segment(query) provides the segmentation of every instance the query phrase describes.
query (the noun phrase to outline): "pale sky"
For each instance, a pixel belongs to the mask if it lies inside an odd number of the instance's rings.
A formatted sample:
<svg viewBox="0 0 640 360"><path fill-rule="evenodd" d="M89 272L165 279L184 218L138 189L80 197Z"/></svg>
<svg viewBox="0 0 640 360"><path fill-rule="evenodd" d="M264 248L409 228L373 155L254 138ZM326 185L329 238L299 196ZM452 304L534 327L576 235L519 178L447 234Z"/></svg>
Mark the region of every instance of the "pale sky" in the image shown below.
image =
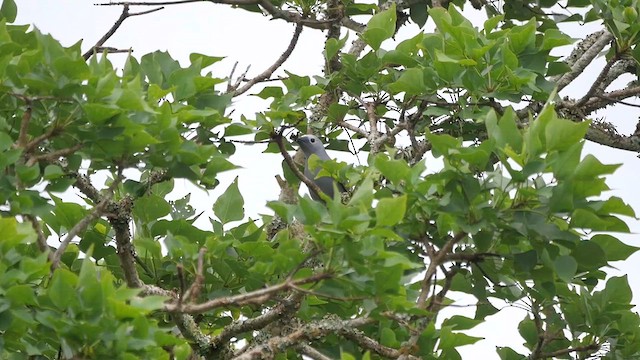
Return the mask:
<svg viewBox="0 0 640 360"><path fill-rule="evenodd" d="M216 56L226 56L225 60L207 69L219 77L227 77L232 66L237 60L239 70L251 65L250 77L261 72L273 63L286 47L293 31L293 26L281 20L272 20L262 15L211 3L195 3L167 7L163 10L152 14L129 18L117 32L105 45L123 49L132 48L136 57L158 50L169 51L174 58L186 64L190 53L195 52ZM121 12L121 7L94 7L94 0L64 0L50 1L16 0L18 7L18 24L35 24L42 32L51 34L67 46L83 39L83 50L88 49L110 28ZM221 175L222 184L207 196L195 193L190 199L200 198L194 205L197 209L210 212L213 202L235 177L239 176L240 189L244 197L246 214L255 220L261 214L270 212L265 207L266 201L277 199L279 191L274 176L281 173L281 155L261 154L264 146L237 146L238 151L231 161L244 168ZM487 340L460 349L464 358L477 358L481 353L482 359L499 359L494 346L509 346L524 353L516 325L525 315L524 310L508 308L490 318L490 322L479 326L467 333L476 336L484 336ZM636 154L588 143L585 149L595 154L604 164L619 163L624 165L607 182L612 189L611 194L622 198L640 214L640 198L636 187L640 177L640 160ZM325 34L317 30L305 29L294 52L282 68L299 75L320 75L323 63L322 51ZM627 274L634 293L634 305L640 303L640 251L623 263L613 263L620 271L611 270L613 275ZM625 135L632 132L640 114L636 108L623 107L606 113ZM244 113L249 118L266 107L266 103L254 97L245 96L234 102L234 117ZM618 237L633 246L640 246L640 221L632 219L625 219L635 233ZM568 87L561 95L580 96L590 84L583 81ZM577 37L592 32L595 27L572 27L572 35ZM402 30L397 39L415 35L419 29L414 26ZM455 308L450 311L473 317L474 307L465 309ZM352 163L357 163L356 158L348 154L341 154L340 160ZM177 198L194 189L179 181L175 185L184 187ZM117 65L126 55L114 54L109 57ZM132 7L131 12L149 10L149 7ZM593 65L594 70L585 72L591 77L601 63ZM361 162L367 158L361 155Z"/></svg>

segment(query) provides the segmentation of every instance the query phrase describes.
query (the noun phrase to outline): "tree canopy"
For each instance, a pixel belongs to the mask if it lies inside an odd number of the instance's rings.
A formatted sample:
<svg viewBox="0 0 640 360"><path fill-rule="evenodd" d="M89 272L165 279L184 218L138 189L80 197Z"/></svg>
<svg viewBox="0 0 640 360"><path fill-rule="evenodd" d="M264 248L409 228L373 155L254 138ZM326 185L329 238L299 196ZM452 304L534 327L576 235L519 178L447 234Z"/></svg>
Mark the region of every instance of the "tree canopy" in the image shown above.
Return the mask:
<svg viewBox="0 0 640 360"><path fill-rule="evenodd" d="M0 359L152 358L157 359L460 359L459 347L483 341L467 332L510 305L524 310L517 326L522 342L496 349L499 359L640 359L640 317L634 309L627 276L607 276L606 268L639 250L615 237L630 230L621 217L637 216L624 199L609 195L606 178L620 166L605 164L582 150L587 141L640 154L640 122L630 135L594 113L611 106L634 107L629 100L640 93L637 77L640 54L640 0L501 1L382 1L377 4L347 0L208 0L295 24L291 42L274 64L256 76L217 73L218 54L191 53L189 64L182 64L163 51L136 56L105 45L126 19L197 1L99 3L123 8L111 29L94 45L78 43L68 47L34 27L14 23L18 9L13 0L3 0L0 13ZM206 191L219 186L219 174L253 163L234 163L228 158L248 142L282 157L282 173L276 180L282 193L267 204L272 214L253 220L244 212L245 199L235 179L212 204L213 217L200 226L190 197L167 200L180 178ZM363 154L363 165L310 158L322 176L332 176L350 191L322 202L297 194L303 182L313 193L320 190L303 173L300 155L293 156L292 137L315 133L331 150ZM275 75L296 47L301 31L324 31L324 67L315 73ZM578 99L562 93L600 55L607 63L590 77L591 84ZM564 23L602 23L601 30L574 40L563 31ZM244 113L232 100L249 94L270 102L258 113ZM464 16L464 6L483 10L488 18L479 29ZM397 40L397 31L410 22L424 30ZM472 306L474 316L449 315L456 306ZM113 57L127 57L121 70L112 64ZM569 56L557 57L558 48L572 46ZM615 80L633 79L625 86Z"/></svg>

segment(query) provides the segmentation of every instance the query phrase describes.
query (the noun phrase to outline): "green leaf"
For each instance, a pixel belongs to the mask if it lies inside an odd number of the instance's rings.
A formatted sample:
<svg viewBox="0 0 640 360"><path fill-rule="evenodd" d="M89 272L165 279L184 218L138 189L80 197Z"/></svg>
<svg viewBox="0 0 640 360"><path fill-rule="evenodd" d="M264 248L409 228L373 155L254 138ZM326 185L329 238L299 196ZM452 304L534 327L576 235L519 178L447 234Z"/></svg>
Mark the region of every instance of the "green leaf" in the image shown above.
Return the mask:
<svg viewBox="0 0 640 360"><path fill-rule="evenodd" d="M351 197L349 201L349 205L357 205L361 204L368 208L370 208L372 204L373 198L373 180L368 176L356 189L354 193Z"/></svg>
<svg viewBox="0 0 640 360"><path fill-rule="evenodd" d="M223 223L227 223L231 221L242 220L244 216L244 201L238 187L238 177L236 177L233 182L215 202L213 206L213 210L215 214Z"/></svg>
<svg viewBox="0 0 640 360"><path fill-rule="evenodd" d="M545 133L548 150L557 150L561 151L566 150L583 139L590 125L590 123L586 121L580 122L575 122L554 117L550 120L545 129Z"/></svg>
<svg viewBox="0 0 640 360"><path fill-rule="evenodd" d="M69 306L73 304L70 300L74 297L75 292L76 294L75 287L78 280L77 276L68 270L59 268L54 272L50 287L49 288L47 293L53 304L63 311Z"/></svg>
<svg viewBox="0 0 640 360"><path fill-rule="evenodd" d="M600 216L587 209L579 209L574 210L571 216L571 226L581 228L590 229L596 231L606 231L629 232L628 226L620 219L614 216Z"/></svg>
<svg viewBox="0 0 640 360"><path fill-rule="evenodd" d="M406 211L407 198L406 194L401 196L381 199L378 203L375 210L376 214L376 222L377 226L392 226L400 222L403 218Z"/></svg>
<svg viewBox="0 0 640 360"><path fill-rule="evenodd" d="M365 30L361 35L365 42L375 50L378 50L383 41L393 36L395 32L397 19L396 8L396 4L392 2L392 5L386 10L374 15L370 20Z"/></svg>
<svg viewBox="0 0 640 360"><path fill-rule="evenodd" d="M411 20L417 24L420 29L425 25L428 18L427 5L420 2L416 2L411 4L409 8Z"/></svg>
<svg viewBox="0 0 640 360"><path fill-rule="evenodd" d="M487 115L485 119L485 125L486 125L489 137L495 141L497 146L501 148L506 148L507 146L518 153L521 151L523 138L521 132L518 128L516 121L516 115L512 108L508 107L502 117L498 120L497 115L493 109Z"/></svg>
<svg viewBox="0 0 640 360"><path fill-rule="evenodd" d="M573 250L571 254L582 268L593 270L598 269L606 264L606 255L603 249L596 243L592 241L580 241L576 247Z"/></svg>
<svg viewBox="0 0 640 360"><path fill-rule="evenodd" d="M5 18L7 23L13 23L15 20L17 16L17 7L14 1L12 0L3 0L2 6L0 8L0 15L4 18Z"/></svg>
<svg viewBox="0 0 640 360"><path fill-rule="evenodd" d="M195 63L197 61L201 61L201 69L203 69L207 67L224 59L224 57L218 57L210 56L198 53L190 53L189 58L191 63Z"/></svg>
<svg viewBox="0 0 640 360"><path fill-rule="evenodd" d="M528 358L527 357L518 353L512 349L508 347L497 347L497 352L501 360L525 360Z"/></svg>
<svg viewBox="0 0 640 360"><path fill-rule="evenodd" d="M573 42L572 38L559 30L554 28L545 30L541 47L539 48L542 50L550 50L556 47L572 44Z"/></svg>
<svg viewBox="0 0 640 360"><path fill-rule="evenodd" d="M388 85L390 90L394 93L406 92L409 95L422 94L428 91L427 90L424 81L424 74L422 70L417 68L409 68L402 73L398 80Z"/></svg>
<svg viewBox="0 0 640 360"><path fill-rule="evenodd" d="M450 318L444 320L442 324L443 327L449 327L453 330L467 330L472 328L484 322L480 319L474 319L468 318L464 316L459 315L455 315Z"/></svg>
<svg viewBox="0 0 640 360"><path fill-rule="evenodd" d="M632 292L630 287L628 281L627 275L617 277L611 277L606 283L605 288L603 291L611 301L618 303L624 304L628 304L632 299Z"/></svg>
<svg viewBox="0 0 640 360"><path fill-rule="evenodd" d="M136 307L145 311L145 312L149 312L155 310L161 309L164 307L164 303L170 298L166 296L152 295L148 296L140 297L133 297L130 301L132 306Z"/></svg>
<svg viewBox="0 0 640 360"><path fill-rule="evenodd" d="M44 179L49 180L56 179L61 177L65 175L61 167L57 165L48 165L45 167L44 174Z"/></svg>
<svg viewBox="0 0 640 360"><path fill-rule="evenodd" d="M329 38L326 42L324 51L325 59L329 60L333 58L344 46L345 45L348 38L348 36L343 37L345 38L339 40L334 38Z"/></svg>
<svg viewBox="0 0 640 360"><path fill-rule="evenodd" d="M7 289L5 295L8 300L14 305L18 306L31 305L36 305L36 300L35 293L32 287L28 285L13 285Z"/></svg>
<svg viewBox="0 0 640 360"><path fill-rule="evenodd" d="M300 221L306 225L316 225L321 221L323 212L326 212L326 208L319 202L313 200L307 197L302 197L304 198L300 198L299 206L301 211Z"/></svg>
<svg viewBox="0 0 640 360"><path fill-rule="evenodd" d="M554 263L554 267L557 274L560 279L568 283L572 281L576 273L578 264L575 259L571 256L567 255L563 255L555 259Z"/></svg>
<svg viewBox="0 0 640 360"><path fill-rule="evenodd" d="M141 221L146 222L150 222L155 221L169 214L171 210L171 207L167 201L163 198L159 196L151 194L140 198L136 200L134 208L134 215L138 217Z"/></svg>
<svg viewBox="0 0 640 360"><path fill-rule="evenodd" d="M624 243L615 237L607 234L599 234L592 237L591 241L599 245L603 249L607 261L619 261L626 260L630 256L640 249L639 247L631 246Z"/></svg>
<svg viewBox="0 0 640 360"><path fill-rule="evenodd" d="M387 327L385 327L381 329L380 334L380 343L384 346L391 347L395 347L399 344L397 340L395 332L391 329Z"/></svg>
<svg viewBox="0 0 640 360"><path fill-rule="evenodd" d="M104 121L110 119L116 115L120 114L123 110L116 105L106 104L91 103L89 104L83 105L83 109L86 115L87 120L95 124L99 124L104 123Z"/></svg>
<svg viewBox="0 0 640 360"><path fill-rule="evenodd" d="M607 165L602 164L596 157L588 153L584 158L578 165L575 170L574 175L575 179L586 180L590 180L602 175L612 174L613 172L621 166L621 164Z"/></svg>

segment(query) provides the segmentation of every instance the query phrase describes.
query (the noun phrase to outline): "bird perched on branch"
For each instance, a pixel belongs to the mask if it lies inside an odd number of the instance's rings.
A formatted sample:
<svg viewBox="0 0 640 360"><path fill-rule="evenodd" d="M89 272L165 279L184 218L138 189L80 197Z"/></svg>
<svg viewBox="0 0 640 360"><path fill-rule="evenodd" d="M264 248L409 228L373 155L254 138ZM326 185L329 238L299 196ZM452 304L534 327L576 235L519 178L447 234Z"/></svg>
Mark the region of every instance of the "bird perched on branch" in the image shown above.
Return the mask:
<svg viewBox="0 0 640 360"><path fill-rule="evenodd" d="M319 138L313 135L305 135L294 140L300 145L305 157L305 163L304 174L307 178L315 183L325 194L331 198L334 196L334 184L340 193L347 192L344 186L329 176L324 176L317 178L317 176L321 169L320 165L312 170L309 167L309 158L315 154L321 161L331 160ZM322 200L319 196L312 191L309 191L313 200Z"/></svg>

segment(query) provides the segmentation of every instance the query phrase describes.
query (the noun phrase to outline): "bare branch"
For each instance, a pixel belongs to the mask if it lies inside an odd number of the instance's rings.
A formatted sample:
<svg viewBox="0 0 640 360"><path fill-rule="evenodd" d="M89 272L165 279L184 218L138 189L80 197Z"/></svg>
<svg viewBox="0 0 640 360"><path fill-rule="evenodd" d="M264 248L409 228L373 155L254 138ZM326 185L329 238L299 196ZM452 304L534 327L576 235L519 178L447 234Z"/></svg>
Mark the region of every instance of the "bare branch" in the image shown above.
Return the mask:
<svg viewBox="0 0 640 360"><path fill-rule="evenodd" d="M217 335L212 338L211 343L216 349L233 337L245 332L258 330L263 328L277 320L282 318L287 315L296 312L299 308L304 297L303 293L293 292L271 309L257 317L235 322L227 326Z"/></svg>
<svg viewBox="0 0 640 360"><path fill-rule="evenodd" d="M290 42L286 49L276 61L274 64L273 64L263 72L247 82L241 87L233 90L233 96L237 96L242 94L249 90L251 87L257 83L267 79L288 59L295 47L298 41L303 28L303 24L297 23L295 28L294 33Z"/></svg>
<svg viewBox="0 0 640 360"><path fill-rule="evenodd" d="M283 291L292 289L295 286L320 281L331 277L330 273L320 273L303 279L295 280L288 280L282 283L257 290L243 294L227 297L219 298L198 304L165 304L165 310L169 312L194 313L200 313L212 310L224 306L240 306L248 304L261 304L276 294Z"/></svg>
<svg viewBox="0 0 640 360"><path fill-rule="evenodd" d="M94 46L91 47L88 51L83 54L83 59L88 60L94 54L96 53L96 48L102 46L109 38L115 34L115 33L125 20L130 16L129 11L129 3L122 3L123 7L122 12L120 16L108 31L96 42Z"/></svg>
<svg viewBox="0 0 640 360"><path fill-rule="evenodd" d="M579 44L570 56L570 60L566 62L571 63L571 70L567 73L563 74L560 78L552 78L552 81L557 81L558 92L561 90L574 80L577 76L581 74L584 70L602 50L606 45L610 43L613 38L612 34L606 30L602 30L589 36Z"/></svg>
<svg viewBox="0 0 640 360"><path fill-rule="evenodd" d="M569 354L573 352L587 352L592 353L596 351L600 348L600 345L596 343L593 343L588 345L564 349L557 350L549 353L543 353L537 358L543 359L552 358L561 356Z"/></svg>
<svg viewBox="0 0 640 360"><path fill-rule="evenodd" d="M198 265L197 270L196 277L190 288L186 291L182 297L182 301L187 302L192 299L197 299L201 290L204 279L204 274L203 276L204 268L204 255L206 252L206 248L201 248L199 252L198 261Z"/></svg>
<svg viewBox="0 0 640 360"><path fill-rule="evenodd" d="M460 232L447 241L441 249L433 254L433 256L430 255L430 261L422 283L422 289L417 302L417 306L422 309L426 308L426 303L431 287L431 280L438 268L445 260L453 248L453 246L464 238L467 234L464 232Z"/></svg>
<svg viewBox="0 0 640 360"><path fill-rule="evenodd" d="M314 360L331 360L333 359L327 356L326 356L316 349L309 345L305 344L301 344L298 348L303 355L305 355Z"/></svg>
<svg viewBox="0 0 640 360"><path fill-rule="evenodd" d="M357 127L349 123L344 120L342 120L337 123L338 125L343 127L356 133L357 133L366 138L369 136L368 132L364 129L360 127Z"/></svg>
<svg viewBox="0 0 640 360"><path fill-rule="evenodd" d="M33 228L37 235L37 244L40 251L44 253L48 253L49 259L51 262L51 255L49 245L48 247L46 237L44 234L41 226L37 218L30 214L26 214L22 216L31 223Z"/></svg>
<svg viewBox="0 0 640 360"><path fill-rule="evenodd" d="M26 163L27 166L31 166L41 161L54 162L52 161L58 160L58 158L70 155L74 153L81 148L82 148L83 144L76 144L71 147L55 151L48 153L40 154L29 157L28 161Z"/></svg>
<svg viewBox="0 0 640 360"><path fill-rule="evenodd" d="M67 235L58 248L52 257L51 271L55 270L58 266L62 255L65 251L67 247L75 236L84 231L89 225L92 221L101 216L104 212L108 204L110 199L113 194L111 193L106 195L98 205L94 207L94 209L73 227L67 234Z"/></svg>
<svg viewBox="0 0 640 360"><path fill-rule="evenodd" d="M601 87L602 82L603 82L612 66L617 62L618 58L618 54L614 55L605 65L598 76L592 84L590 88L587 92L575 105L575 107L579 107L586 103L595 93L597 89Z"/></svg>
<svg viewBox="0 0 640 360"><path fill-rule="evenodd" d="M26 110L23 115L20 128L20 131L17 144L19 147L24 149L27 145L27 141L28 131L29 126L32 115L32 111L31 100L28 98L23 98L27 106Z"/></svg>
<svg viewBox="0 0 640 360"><path fill-rule="evenodd" d="M297 346L306 342L322 338L333 333L337 333L345 337L349 337L363 347L371 350L383 356L393 358L397 358L401 355L400 351L383 346L376 341L363 335L354 328L368 324L375 320L366 318L358 318L350 320L342 320L330 317L324 319L306 324L298 328L289 334L282 336L274 336L259 345L252 347L235 358L235 360L240 360L261 359L280 352L284 349ZM417 357L409 355L406 359L417 360Z"/></svg>

